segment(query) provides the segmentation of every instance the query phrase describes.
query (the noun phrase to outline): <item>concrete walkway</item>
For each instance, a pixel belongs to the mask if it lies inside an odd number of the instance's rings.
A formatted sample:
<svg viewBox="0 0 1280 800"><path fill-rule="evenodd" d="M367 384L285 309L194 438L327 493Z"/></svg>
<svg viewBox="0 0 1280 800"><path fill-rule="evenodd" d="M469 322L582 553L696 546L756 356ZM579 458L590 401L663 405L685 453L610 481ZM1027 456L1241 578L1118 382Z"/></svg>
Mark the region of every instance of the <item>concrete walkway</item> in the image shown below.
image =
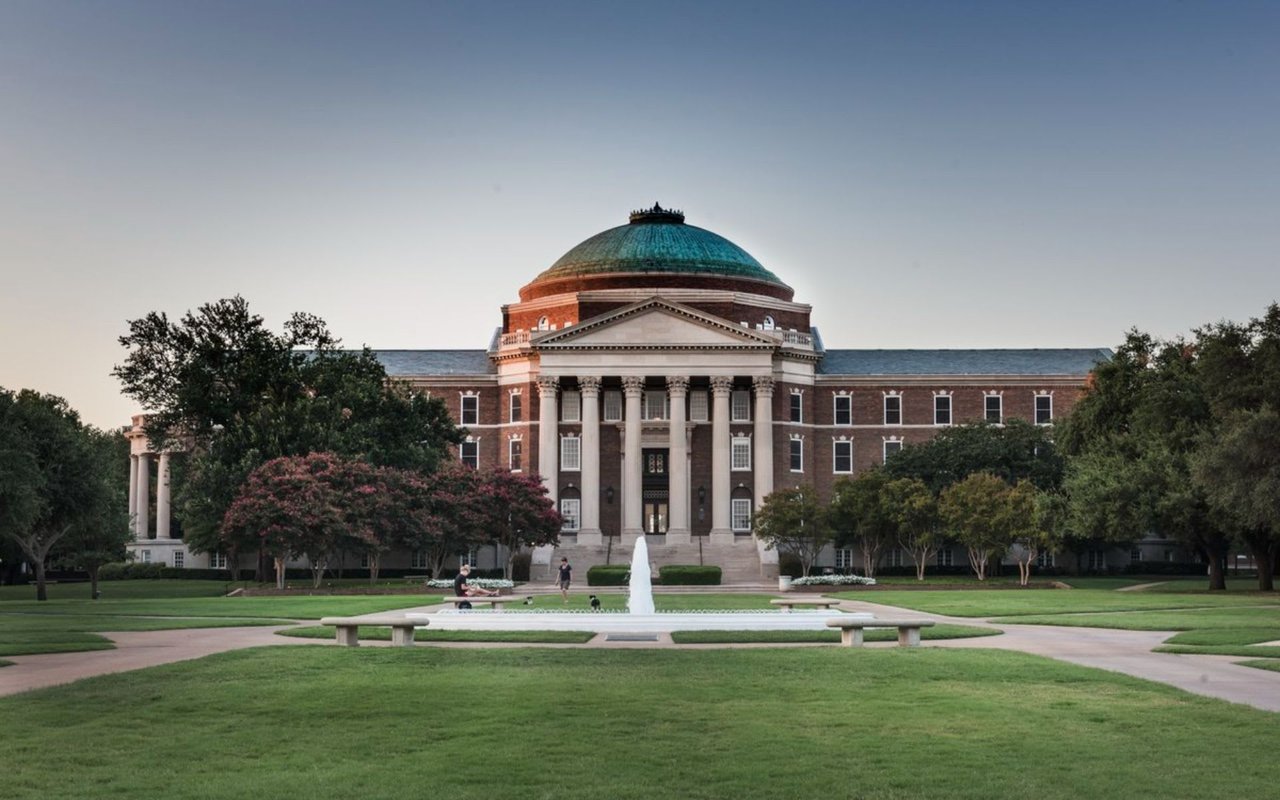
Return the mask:
<svg viewBox="0 0 1280 800"><path fill-rule="evenodd" d="M1165 654L1150 652L1173 633L1054 626L995 624L983 619L947 617L861 601L843 601L841 610L869 612L879 617L931 619L941 623L994 628L1004 632L1002 636L928 642L927 646L1010 650L1038 655L1163 683L1193 693L1280 713L1280 673L1239 666L1240 657ZM7 657L14 665L0 668L0 697L95 676L150 667L248 647L283 645L333 645L333 640L285 637L274 634L285 626L103 633L117 645L116 650ZM464 649L538 647L573 648L663 648L700 649L778 647L832 647L827 644L793 645L767 644L677 645L665 634L656 642L609 641L601 634L585 644L465 643L434 643L430 646ZM440 604L400 610L417 613L439 612ZM374 646L387 646L390 642L369 642Z"/></svg>

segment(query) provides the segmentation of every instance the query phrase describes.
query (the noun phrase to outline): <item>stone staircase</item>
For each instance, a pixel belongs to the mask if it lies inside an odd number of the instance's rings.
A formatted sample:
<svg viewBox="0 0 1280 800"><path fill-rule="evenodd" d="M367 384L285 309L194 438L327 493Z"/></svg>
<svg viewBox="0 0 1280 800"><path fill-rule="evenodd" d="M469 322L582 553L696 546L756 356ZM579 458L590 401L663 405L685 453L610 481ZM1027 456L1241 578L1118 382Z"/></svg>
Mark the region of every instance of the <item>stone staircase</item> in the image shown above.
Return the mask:
<svg viewBox="0 0 1280 800"><path fill-rule="evenodd" d="M777 579L777 563L762 565L753 537L738 536L732 543L711 543L708 537L694 537L691 544L667 544L662 536L646 537L650 563L659 572L664 565L714 565L722 568L722 584L758 583ZM586 572L589 567L604 564L631 564L634 545L624 544L618 536L607 540L600 546L578 544L567 536L554 550L549 567L533 566L536 580L538 568L547 569L546 576L549 580L561 558L566 557L574 568L576 582L585 584Z"/></svg>

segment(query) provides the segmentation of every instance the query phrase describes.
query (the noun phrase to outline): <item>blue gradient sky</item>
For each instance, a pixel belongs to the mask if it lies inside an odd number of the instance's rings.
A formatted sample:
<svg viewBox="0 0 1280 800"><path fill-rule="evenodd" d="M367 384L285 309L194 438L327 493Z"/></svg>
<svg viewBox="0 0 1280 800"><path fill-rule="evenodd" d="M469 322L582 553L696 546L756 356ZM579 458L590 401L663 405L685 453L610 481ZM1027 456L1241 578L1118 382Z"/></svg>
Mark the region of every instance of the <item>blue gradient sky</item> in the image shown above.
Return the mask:
<svg viewBox="0 0 1280 800"><path fill-rule="evenodd" d="M0 385L58 393L100 427L123 424L135 409L110 376L126 321L156 309L176 313L239 292L276 327L293 309L319 313L348 344L384 348L483 348L516 290L579 241L625 221L628 210L660 200L745 248L795 288L831 347L999 347L1114 346L1130 325L1169 336L1209 321L1255 317L1280 291L1280 2L547 3L83 2L0 0Z"/></svg>

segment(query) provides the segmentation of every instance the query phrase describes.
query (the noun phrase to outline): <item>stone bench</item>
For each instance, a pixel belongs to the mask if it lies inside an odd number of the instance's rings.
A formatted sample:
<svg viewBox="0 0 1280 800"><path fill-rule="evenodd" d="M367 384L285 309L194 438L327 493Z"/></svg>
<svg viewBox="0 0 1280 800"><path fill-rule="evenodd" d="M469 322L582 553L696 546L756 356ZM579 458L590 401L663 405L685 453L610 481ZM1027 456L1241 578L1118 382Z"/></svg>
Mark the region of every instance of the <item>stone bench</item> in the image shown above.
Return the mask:
<svg viewBox="0 0 1280 800"><path fill-rule="evenodd" d="M934 620L918 619L834 618L826 620L826 626L841 629L841 642L842 646L861 647L864 641L863 631L867 628L898 628L898 645L906 647L920 646L920 628L935 626Z"/></svg>
<svg viewBox="0 0 1280 800"><path fill-rule="evenodd" d="M425 620L411 620L403 617L328 617L320 619L322 625L336 627L336 642L342 646L359 646L358 631L359 626L382 627L390 627L392 631L392 646L412 646L414 642L414 627L426 627L429 623Z"/></svg>
<svg viewBox="0 0 1280 800"><path fill-rule="evenodd" d="M525 596L507 595L497 596L474 596L468 597L446 596L441 601L445 603L451 603L456 607L464 603L471 603L473 607L479 605L487 605L492 607L495 612L500 612L506 604L517 603L524 603Z"/></svg>
<svg viewBox="0 0 1280 800"><path fill-rule="evenodd" d="M822 609L830 609L838 605L841 601L837 599L818 597L790 597L769 600L771 604L780 607L784 613L792 611L796 607L804 607Z"/></svg>

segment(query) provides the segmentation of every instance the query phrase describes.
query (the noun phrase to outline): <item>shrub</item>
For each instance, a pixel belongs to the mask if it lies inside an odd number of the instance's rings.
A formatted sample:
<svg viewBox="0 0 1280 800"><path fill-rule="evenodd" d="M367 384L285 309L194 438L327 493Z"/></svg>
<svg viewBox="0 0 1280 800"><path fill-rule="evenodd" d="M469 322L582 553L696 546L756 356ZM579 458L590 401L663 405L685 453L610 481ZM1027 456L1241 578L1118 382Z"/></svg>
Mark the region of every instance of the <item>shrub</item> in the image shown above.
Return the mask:
<svg viewBox="0 0 1280 800"><path fill-rule="evenodd" d="M660 583L665 586L682 585L720 585L722 581L722 569L718 566L690 565L670 565L660 568Z"/></svg>
<svg viewBox="0 0 1280 800"><path fill-rule="evenodd" d="M803 567L799 558L792 553L783 551L779 553L779 575L801 576L803 573Z"/></svg>
<svg viewBox="0 0 1280 800"><path fill-rule="evenodd" d="M630 571L629 565L597 565L589 568L587 574L587 582L589 586L621 586L627 584Z"/></svg>
<svg viewBox="0 0 1280 800"><path fill-rule="evenodd" d="M804 578L797 578L792 581L792 586L861 585L876 585L875 579L854 575L828 574L824 575L814 575Z"/></svg>

